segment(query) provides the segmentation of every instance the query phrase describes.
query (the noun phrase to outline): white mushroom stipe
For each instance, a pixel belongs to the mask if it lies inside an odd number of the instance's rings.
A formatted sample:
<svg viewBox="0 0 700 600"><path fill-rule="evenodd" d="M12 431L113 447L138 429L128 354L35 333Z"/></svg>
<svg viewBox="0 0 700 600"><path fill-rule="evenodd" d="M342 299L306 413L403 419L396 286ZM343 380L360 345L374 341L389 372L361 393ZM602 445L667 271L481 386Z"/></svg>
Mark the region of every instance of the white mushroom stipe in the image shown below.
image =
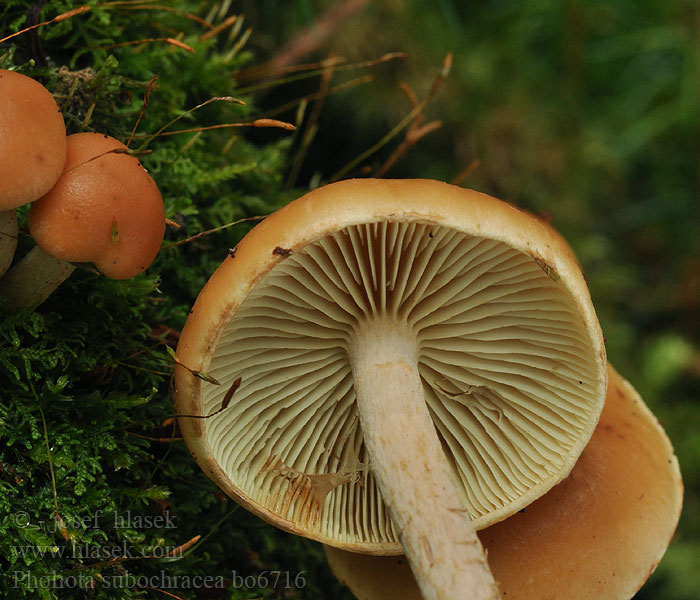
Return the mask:
<svg viewBox="0 0 700 600"><path fill-rule="evenodd" d="M425 401L422 381L419 373L416 337L407 324L396 318L379 317L359 325L350 353L355 383L358 411L372 470L402 544L425 599L456 598L467 588L474 598L493 598L497 597L494 579L489 572L483 549L467 516L449 465L446 461ZM462 568L466 564L481 565L480 569L473 571Z"/></svg>

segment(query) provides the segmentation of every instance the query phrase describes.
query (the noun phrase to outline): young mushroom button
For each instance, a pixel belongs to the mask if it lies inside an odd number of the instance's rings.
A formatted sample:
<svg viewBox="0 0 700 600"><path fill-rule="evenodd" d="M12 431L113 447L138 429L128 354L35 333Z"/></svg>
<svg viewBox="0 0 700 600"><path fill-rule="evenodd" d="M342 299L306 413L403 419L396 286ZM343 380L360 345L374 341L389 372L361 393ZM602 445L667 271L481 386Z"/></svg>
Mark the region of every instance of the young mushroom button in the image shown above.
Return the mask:
<svg viewBox="0 0 700 600"><path fill-rule="evenodd" d="M31 206L28 220L29 230L37 245L25 258L8 273L11 302L15 307L31 307L43 301L73 270L72 262L91 262L103 274L113 279L126 279L143 272L153 261L160 247L165 231L164 205L157 185L135 157L128 154L128 147L107 135L95 133L81 133L68 136L67 162L63 173L51 190Z"/></svg>
<svg viewBox="0 0 700 600"><path fill-rule="evenodd" d="M603 405L607 381L603 338L580 270L564 241L537 220L486 195L433 181L352 180L329 185L292 202L253 229L212 276L199 295L180 339L175 377L178 414L208 415L219 409L233 381L242 380L228 408L208 419L180 419L184 437L201 467L233 498L275 525L334 546L370 554L405 553L425 598L495 598L499 594L474 530L503 519L531 503L567 475L593 431ZM192 374L206 372L222 384L216 385Z"/></svg>
<svg viewBox="0 0 700 600"><path fill-rule="evenodd" d="M598 425L588 445L569 476L522 512L479 532L502 597L507 600L626 600L636 593L660 561L677 525L681 509L683 489L678 463L670 443L659 423L630 384L610 367L607 400ZM326 554L333 572L360 600L420 600L419 590L403 557L377 557L357 554L326 546Z"/></svg>
<svg viewBox="0 0 700 600"><path fill-rule="evenodd" d="M17 241L17 225L15 209L36 200L50 189L59 177L66 161L66 131L62 115L52 95L41 84L27 76L11 71L0 69L0 276L5 272L12 260Z"/></svg>

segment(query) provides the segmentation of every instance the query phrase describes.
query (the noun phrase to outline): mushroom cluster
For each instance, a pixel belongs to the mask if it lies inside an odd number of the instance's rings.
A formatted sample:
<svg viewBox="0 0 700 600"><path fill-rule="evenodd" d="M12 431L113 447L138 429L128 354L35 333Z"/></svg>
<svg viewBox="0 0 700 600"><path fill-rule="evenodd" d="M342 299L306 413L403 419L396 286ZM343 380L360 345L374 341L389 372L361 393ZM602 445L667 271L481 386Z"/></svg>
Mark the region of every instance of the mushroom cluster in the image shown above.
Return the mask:
<svg viewBox="0 0 700 600"><path fill-rule="evenodd" d="M16 207L32 202L28 220L29 230L37 245L8 271L0 281L0 295L6 306L16 310L32 309L46 299L73 271L75 262L91 262L102 274L114 279L130 278L140 273L150 265L159 250L165 231L164 206L157 185L124 144L106 135L95 133L78 133L67 137L62 115L50 93L33 79L11 71L0 70L0 169L0 233L0 275L5 272L11 263L17 241Z"/></svg>
<svg viewBox="0 0 700 600"><path fill-rule="evenodd" d="M197 463L226 493L271 524L340 549L371 555L405 555L423 598L498 598L501 573L488 560L475 530L508 523L568 476L597 426L608 390L608 370L603 339L582 273L571 250L555 231L535 218L489 196L434 181L351 180L329 185L294 201L255 227L223 262L200 293L180 337L174 385L179 414L207 418L180 418L182 433Z"/></svg>

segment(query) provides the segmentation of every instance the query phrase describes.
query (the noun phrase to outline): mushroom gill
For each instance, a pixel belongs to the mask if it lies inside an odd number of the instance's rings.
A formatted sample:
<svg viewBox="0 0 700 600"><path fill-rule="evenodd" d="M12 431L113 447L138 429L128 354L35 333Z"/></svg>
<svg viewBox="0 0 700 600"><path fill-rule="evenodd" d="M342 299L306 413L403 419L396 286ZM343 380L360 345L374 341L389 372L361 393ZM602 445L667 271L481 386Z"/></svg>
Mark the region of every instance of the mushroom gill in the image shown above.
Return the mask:
<svg viewBox="0 0 700 600"><path fill-rule="evenodd" d="M353 371L363 327L381 320L388 332L410 333L429 411L471 520L477 529L512 515L559 481L581 448L579 439L598 415L590 406L596 394L597 358L572 292L559 283L556 271L537 256L520 251L503 242L470 235L443 225L406 219L351 225L284 254L282 260L260 278L218 338L208 372L223 384L203 386L202 413L215 412L234 379L243 378L230 407L206 422L206 435L217 463L244 495L286 521L332 543L345 543L369 553L379 544L402 550L371 470L358 417Z"/></svg>

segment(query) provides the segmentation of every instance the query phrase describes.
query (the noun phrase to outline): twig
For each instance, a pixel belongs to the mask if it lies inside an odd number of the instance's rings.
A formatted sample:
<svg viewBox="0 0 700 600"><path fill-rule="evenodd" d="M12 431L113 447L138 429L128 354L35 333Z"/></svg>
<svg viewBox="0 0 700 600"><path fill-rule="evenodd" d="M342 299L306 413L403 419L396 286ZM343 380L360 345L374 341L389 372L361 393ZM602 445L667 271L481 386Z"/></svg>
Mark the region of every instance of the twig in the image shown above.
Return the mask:
<svg viewBox="0 0 700 600"><path fill-rule="evenodd" d="M238 376L233 382L229 389L224 396L220 408L213 412L206 415L176 414L173 415L164 421L161 426L164 427L170 424L174 419L181 418L208 419L219 414L228 408L234 394L240 387L242 379Z"/></svg>
<svg viewBox="0 0 700 600"><path fill-rule="evenodd" d="M158 77L158 74L155 74L151 79L147 85L145 90L143 104L136 121L127 141L126 146L129 147L132 141L136 131L144 115L150 100L151 91Z"/></svg>
<svg viewBox="0 0 700 600"><path fill-rule="evenodd" d="M239 15L233 15L228 18L218 25L214 27L200 36L200 41L204 41L213 37L214 37L226 29L231 26L239 19Z"/></svg>
<svg viewBox="0 0 700 600"><path fill-rule="evenodd" d="M245 105L245 102L230 96L223 97L213 97L187 110L168 122L153 134L149 135L140 147L139 149L143 149L155 138L161 135L167 135L163 132L172 125L181 119L199 109L215 102L228 102L241 105Z"/></svg>
<svg viewBox="0 0 700 600"><path fill-rule="evenodd" d="M136 156L149 154L153 151L147 150L135 150L120 148L114 148L101 153L67 169L62 173L69 173L91 162L111 154L124 154L132 156Z"/></svg>
<svg viewBox="0 0 700 600"><path fill-rule="evenodd" d="M409 127L404 140L392 153L382 167L376 172L375 177L379 178L383 177L394 164L401 158L426 135L442 127L442 121L434 121L417 128Z"/></svg>
<svg viewBox="0 0 700 600"><path fill-rule="evenodd" d="M93 8L89 6L81 6L59 15L47 21L35 24L22 30L0 39L0 43L2 43L29 31L51 24L60 22L89 11Z"/></svg>
<svg viewBox="0 0 700 600"><path fill-rule="evenodd" d="M252 216L250 217L245 217L240 219L217 227L212 229L200 232L183 240L167 244L161 247L161 250L167 249L188 243L200 238L211 234L234 226L249 221L257 221L265 219L267 216Z"/></svg>

